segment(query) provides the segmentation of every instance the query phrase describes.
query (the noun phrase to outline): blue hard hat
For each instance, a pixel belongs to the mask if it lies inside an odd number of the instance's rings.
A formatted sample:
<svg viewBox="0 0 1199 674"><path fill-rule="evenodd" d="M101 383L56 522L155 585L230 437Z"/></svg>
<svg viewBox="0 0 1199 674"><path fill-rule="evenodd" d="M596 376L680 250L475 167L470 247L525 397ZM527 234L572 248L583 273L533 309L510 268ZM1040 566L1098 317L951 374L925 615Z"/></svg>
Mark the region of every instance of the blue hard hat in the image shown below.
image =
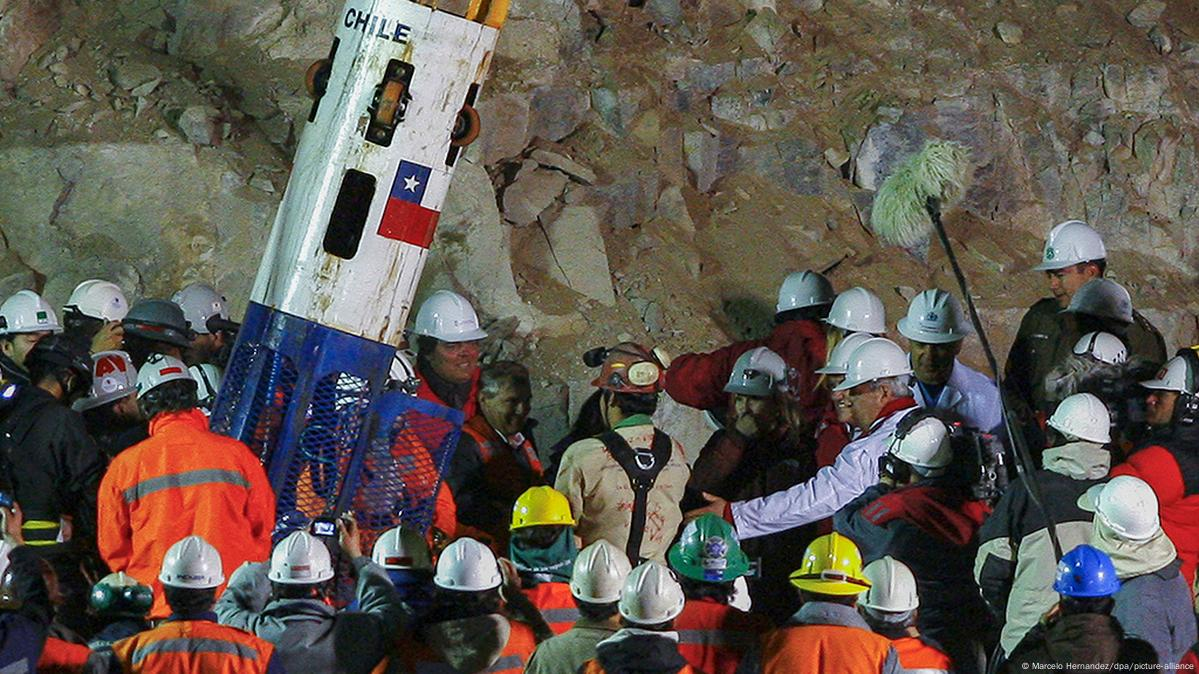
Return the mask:
<svg viewBox="0 0 1199 674"><path fill-rule="evenodd" d="M1054 590L1063 596L1076 597L1103 597L1113 595L1120 589L1121 585L1110 557L1103 552L1091 546L1083 544L1076 547L1062 557L1058 564Z"/></svg>

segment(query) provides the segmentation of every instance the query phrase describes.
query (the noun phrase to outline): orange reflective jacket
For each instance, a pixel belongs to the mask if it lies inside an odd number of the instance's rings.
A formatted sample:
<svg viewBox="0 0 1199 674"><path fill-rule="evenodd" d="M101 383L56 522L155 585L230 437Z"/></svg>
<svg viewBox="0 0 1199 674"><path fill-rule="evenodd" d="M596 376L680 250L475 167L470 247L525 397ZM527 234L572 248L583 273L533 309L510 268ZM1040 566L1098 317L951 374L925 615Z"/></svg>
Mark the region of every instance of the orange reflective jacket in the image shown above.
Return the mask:
<svg viewBox="0 0 1199 674"><path fill-rule="evenodd" d="M891 648L891 641L862 628L834 625L810 624L784 627L773 630L763 638L762 655L762 674L821 674L825 672L836 672L840 674L876 674L882 672Z"/></svg>
<svg viewBox="0 0 1199 674"><path fill-rule="evenodd" d="M189 535L199 535L219 550L226 576L246 561L262 561L271 555L270 534L274 524L275 498L259 461L242 442L209 432L205 415L197 409L158 415L149 424L150 437L119 454L113 461L101 483L98 500L98 548L103 559L113 571L122 571L154 589L154 604L150 616L159 619L170 614L158 577L163 558L169 546Z"/></svg>
<svg viewBox="0 0 1199 674"><path fill-rule="evenodd" d="M114 643L113 652L126 674L266 674L274 649L272 644L246 632L207 620L171 620L155 628Z"/></svg>
<svg viewBox="0 0 1199 674"><path fill-rule="evenodd" d="M952 670L952 662L947 654L927 644L917 637L906 637L893 640L892 644L896 651L901 665L905 671L921 674L946 674Z"/></svg>
<svg viewBox="0 0 1199 674"><path fill-rule="evenodd" d="M703 600L687 600L682 613L675 619L674 629L679 635L679 653L695 668L708 674L734 674L745 652L755 645L759 639L769 628L769 622L761 616L752 615L715 601Z"/></svg>
<svg viewBox="0 0 1199 674"><path fill-rule="evenodd" d="M580 614L574 599L570 591L569 583L561 582L548 582L539 584L534 587L522 589L522 591L540 612L555 635L561 634L569 630L579 618Z"/></svg>
<svg viewBox="0 0 1199 674"><path fill-rule="evenodd" d="M42 652L37 664L37 673L42 674L70 674L86 672L89 655L93 652L86 646L65 641L55 637L47 637Z"/></svg>

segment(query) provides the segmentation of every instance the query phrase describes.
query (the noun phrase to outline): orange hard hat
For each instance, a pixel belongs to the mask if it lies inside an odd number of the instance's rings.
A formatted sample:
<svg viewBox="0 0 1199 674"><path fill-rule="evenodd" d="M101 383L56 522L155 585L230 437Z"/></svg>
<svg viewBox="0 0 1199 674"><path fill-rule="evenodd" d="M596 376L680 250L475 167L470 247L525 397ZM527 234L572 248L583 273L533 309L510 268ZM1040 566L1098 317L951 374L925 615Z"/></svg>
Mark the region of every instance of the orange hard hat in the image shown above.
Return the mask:
<svg viewBox="0 0 1199 674"><path fill-rule="evenodd" d="M664 389L665 367L659 358L650 350L639 344L631 342L623 342L613 347L603 349L603 359L600 374L591 382L594 387L620 393L658 393Z"/></svg>

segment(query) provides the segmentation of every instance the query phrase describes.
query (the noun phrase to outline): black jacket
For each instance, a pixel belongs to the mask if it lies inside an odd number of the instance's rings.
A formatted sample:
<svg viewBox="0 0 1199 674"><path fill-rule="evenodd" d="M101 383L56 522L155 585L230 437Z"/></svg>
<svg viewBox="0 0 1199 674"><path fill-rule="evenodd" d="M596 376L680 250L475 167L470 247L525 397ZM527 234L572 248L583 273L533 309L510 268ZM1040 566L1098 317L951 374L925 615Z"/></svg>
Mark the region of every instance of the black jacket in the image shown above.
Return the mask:
<svg viewBox="0 0 1199 674"><path fill-rule="evenodd" d="M0 424L0 433L10 436L9 440L0 440L0 449L9 453L9 471L15 498L22 507L28 541L34 530L28 526L33 521L58 522L62 514L73 517L73 537L87 545L95 539L97 490L104 470L104 460L85 429L81 416L39 387L24 387Z"/></svg>
<svg viewBox="0 0 1199 674"><path fill-rule="evenodd" d="M1094 613L1083 613L1059 617L1048 625L1040 624L1031 629L1009 657L1006 666L1008 672L1026 672L1035 669L1061 669L1063 665L1072 664L1077 665L1086 664L1107 665L1116 664L1133 665L1140 664L1156 666L1157 656L1152 646L1142 640L1126 637L1118 621L1110 615ZM1039 668L1035 665L1048 665Z"/></svg>

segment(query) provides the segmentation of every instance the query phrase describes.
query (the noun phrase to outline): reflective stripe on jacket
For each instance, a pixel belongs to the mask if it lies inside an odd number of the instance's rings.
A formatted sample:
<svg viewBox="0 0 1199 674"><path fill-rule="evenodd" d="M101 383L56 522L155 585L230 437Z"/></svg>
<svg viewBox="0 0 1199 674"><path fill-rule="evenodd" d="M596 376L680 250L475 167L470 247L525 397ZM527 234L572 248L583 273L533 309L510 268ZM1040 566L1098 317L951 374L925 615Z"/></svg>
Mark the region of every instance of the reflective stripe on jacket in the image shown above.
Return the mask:
<svg viewBox="0 0 1199 674"><path fill-rule="evenodd" d="M260 462L242 442L207 431L207 418L197 408L185 411L157 415L149 424L150 437L116 456L100 486L98 544L101 555L111 569L124 572L154 589L154 605L149 615L158 619L170 613L157 577L167 548L192 533L201 536L220 552L223 568L231 572L245 562L266 559L270 554L270 534L274 525L275 499Z"/></svg>
<svg viewBox="0 0 1199 674"><path fill-rule="evenodd" d="M559 582L543 582L533 587L521 589L531 602L541 613L555 635L561 634L569 630L580 617L580 613L571 593L569 583Z"/></svg>
<svg viewBox="0 0 1199 674"><path fill-rule="evenodd" d="M205 620L170 620L155 628L117 642L113 646L113 652L126 674L267 674L274 648L271 644L246 632Z"/></svg>
<svg viewBox="0 0 1199 674"><path fill-rule="evenodd" d="M769 627L769 623L763 618L711 600L687 600L683 612L675 619L674 628L679 636L679 652L692 666L706 674L733 674L747 651L753 647Z"/></svg>
<svg viewBox="0 0 1199 674"><path fill-rule="evenodd" d="M793 674L835 672L839 674L877 674L884 671L891 645L885 638L860 628L836 625L802 625L782 627L767 634L763 641L762 674Z"/></svg>

